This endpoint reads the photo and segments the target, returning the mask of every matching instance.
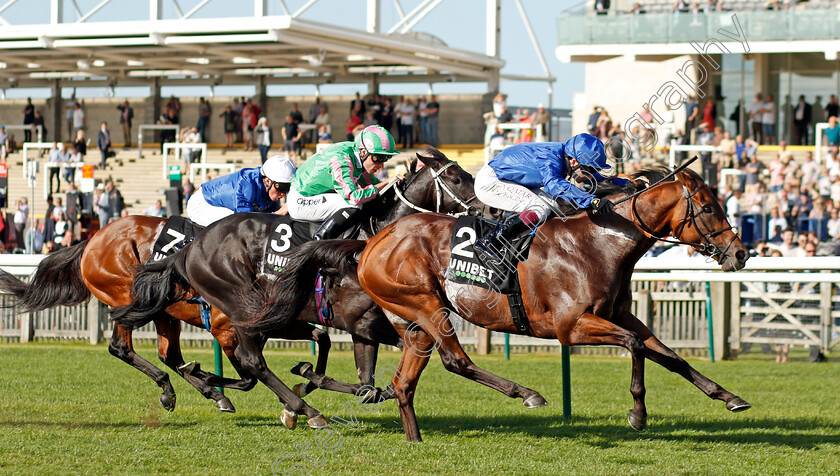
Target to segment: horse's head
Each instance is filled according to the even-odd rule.
[[[674,207],[670,218],[672,235],[679,240],[690,244],[699,252],[716,260],[724,271],[735,271],[743,268],[749,256],[748,251],[728,222],[725,213],[713,191],[697,174],[689,169],[685,169],[676,175],[682,197],[681,206]]]
[[[404,195],[417,207],[441,213],[466,213],[474,214],[480,209],[475,205],[474,180],[472,176],[434,147],[428,147],[424,152],[416,154],[416,159],[411,162],[409,168],[411,175],[404,186]],[[418,171],[417,166],[418,161],[423,164],[424,168]]]

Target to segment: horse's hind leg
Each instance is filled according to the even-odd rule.
[[[235,409],[230,400],[215,388],[207,383],[204,379],[185,371],[186,366],[180,348],[180,322],[166,315],[154,320],[158,337],[158,354],[161,361],[177,373],[195,388],[206,398],[215,400],[218,411],[234,413]]]
[[[285,417],[287,412],[292,412],[296,415],[302,413],[309,417],[308,423],[311,428],[321,428],[329,425],[326,419],[316,410],[307,404],[282,382],[268,367],[262,354],[263,338],[238,332],[239,345],[234,352],[247,373],[256,377],[273,391],[286,406],[283,417],[284,425],[293,429],[297,422]]]
[[[176,404],[176,395],[174,389],[171,384],[168,374],[153,365],[141,357],[134,351],[132,341],[132,329],[118,325],[114,326],[111,340],[109,346],[109,352],[116,357],[120,359],[144,373],[154,380],[161,388],[163,392],[160,398],[161,405],[168,411],[173,411]]]
[[[735,412],[743,411],[749,409],[751,405],[739,397],[727,391],[718,384],[706,377],[695,369],[671,349],[664,344],[639,320],[633,314],[627,317],[628,328],[639,334],[643,340],[646,348],[646,357],[669,370],[682,376],[697,387],[711,398],[725,401],[727,409]]]
[[[646,427],[647,416],[645,402],[644,370],[645,362],[645,347],[642,339],[636,332],[621,327],[611,322],[592,314],[584,314],[577,319],[573,327],[565,335],[558,331],[558,338],[564,345],[615,345],[623,347],[630,351],[632,359],[631,393],[634,399],[634,408],[629,411],[628,420],[631,426],[638,431],[643,431]]]

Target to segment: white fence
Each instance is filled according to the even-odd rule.
[[[839,344],[840,296],[837,291],[840,280],[840,257],[812,258],[751,258],[744,270],[733,273],[720,272],[718,264],[698,259],[683,260],[648,258],[640,260],[633,276],[633,312],[651,327],[656,335],[671,347],[682,349],[705,349],[709,347],[709,316],[711,314],[715,357],[721,359],[747,345],[792,343],[815,346],[827,352]],[[88,303],[67,308],[62,307],[31,314],[17,314],[13,307],[0,309],[0,337],[16,338],[24,342],[40,337],[78,339],[94,342],[109,338],[112,326],[108,321],[107,308],[94,299]],[[0,255],[0,268],[20,276],[28,276],[44,256],[36,255]],[[463,344],[475,344],[478,340],[475,326],[460,319],[453,323]],[[558,346],[557,340],[510,335],[511,346]],[[181,336],[184,342],[210,341],[210,335],[205,330],[184,325]],[[136,338],[157,338],[150,324],[134,333]],[[334,342],[348,342],[350,335],[330,329]],[[13,305],[11,296],[0,296],[0,304]],[[495,344],[501,344],[500,334],[495,334]]]

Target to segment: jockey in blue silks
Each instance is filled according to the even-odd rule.
[[[602,176],[598,172],[609,168],[605,149],[600,140],[590,134],[582,133],[565,142],[523,143],[505,149],[478,171],[475,181],[475,192],[478,199],[492,207],[516,213],[517,214],[500,223],[493,232],[474,243],[476,249],[497,259],[495,251],[503,243],[509,243],[513,238],[545,221],[552,211],[552,203],[537,195],[541,188],[552,197],[566,201],[582,209],[590,209],[597,214],[610,213],[613,204],[607,199],[600,199],[578,187],[574,183],[608,180],[621,186],[626,185],[627,181],[616,177],[608,178]]]

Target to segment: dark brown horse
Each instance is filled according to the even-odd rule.
[[[699,373],[658,339],[631,312],[631,277],[635,263],[658,239],[669,235],[693,245],[698,251],[717,260],[725,271],[742,269],[748,257],[747,251],[727,222],[725,214],[710,188],[692,171],[684,171],[617,206],[614,213],[602,217],[583,212],[565,219],[553,218],[541,226],[527,260],[518,264],[524,304],[528,316],[531,335],[542,338],[555,338],[565,345],[614,345],[626,348],[632,355],[631,393],[635,404],[627,419],[636,431],[646,428],[644,361],[646,357],[683,376],[710,397],[724,401],[731,412],[749,409],[749,404]],[[496,332],[519,333],[504,298],[494,292],[449,282],[443,277],[450,258],[449,245],[455,219],[434,214],[420,214],[401,219],[365,242],[351,248],[349,242],[317,243],[299,250],[300,273],[307,274],[306,266],[338,264],[307,260],[306,253],[328,258],[340,246],[349,254],[363,249],[357,272],[362,286],[382,308],[404,341],[403,355],[392,383],[408,440],[421,440],[413,405],[416,384],[434,349],[438,349],[444,368],[513,397],[521,397],[529,408],[545,402],[537,392],[501,378],[476,366],[462,349],[448,316],[455,315]],[[639,175],[651,181],[668,178],[668,170],[652,170]],[[286,279],[294,279],[299,270],[292,271]],[[281,299],[295,299],[293,295],[280,295]]]
[[[60,305],[74,305],[87,301],[91,295],[112,308],[129,305],[131,286],[138,267],[148,260],[151,255],[153,243],[165,222],[164,218],[140,216],[130,216],[118,220],[104,227],[90,239],[51,254],[40,263],[28,284],[10,274],[0,270],[0,289],[16,296],[21,310],[25,312],[37,311]],[[180,321],[199,327],[204,327],[197,304],[177,301],[153,317],[158,339],[158,355],[162,362],[186,380],[207,398],[215,400],[219,411],[235,412],[231,401],[217,390],[216,386],[249,391],[258,381],[242,370],[234,355],[238,340],[227,317],[216,309],[212,309],[210,332],[216,338],[243,380],[224,379],[201,370],[197,363],[185,364],[180,348]],[[137,354],[132,346],[132,328],[115,324],[108,350],[114,355],[152,378],[162,389],[160,401],[165,409],[172,411],[176,403],[176,395],[167,374]],[[325,332],[312,326],[297,322],[272,337],[296,340],[301,339],[318,341],[320,350],[317,371],[324,371],[330,343]]]
[[[264,290],[270,288],[271,278],[258,273],[269,233],[277,226],[276,216],[261,214],[236,214],[212,224],[177,254],[158,262],[147,264],[135,278],[133,289],[134,301],[128,306],[113,310],[112,319],[121,326],[131,328],[141,326],[184,297],[192,288],[214,307],[222,310],[235,328],[237,347],[232,351],[246,374],[254,376],[271,388],[286,405],[283,414],[284,422],[294,420],[295,414],[305,413],[314,427],[326,424],[324,417],[296,396],[267,368],[261,351],[266,338],[302,320],[320,322],[309,297],[289,303],[285,309],[286,320],[265,326],[252,326],[254,314],[266,310],[258,308]],[[369,219],[363,221],[363,236],[370,236],[386,225],[421,208],[434,208],[442,212],[464,212],[474,198],[472,177],[438,151],[431,148],[417,158],[427,166],[416,172],[413,164],[403,183],[365,207]],[[359,287],[354,266],[337,268],[334,290],[329,296],[337,311],[331,326],[351,332],[354,339],[354,349],[365,349],[356,355],[361,385],[343,384],[324,377],[318,367],[312,375],[306,366],[297,366],[297,371],[312,379],[318,386],[340,391],[354,392],[361,387],[373,388],[377,345],[381,343],[398,346],[401,340],[381,311]],[[295,287],[310,287],[312,283],[299,281]],[[291,249],[289,256],[293,262],[297,249]]]

